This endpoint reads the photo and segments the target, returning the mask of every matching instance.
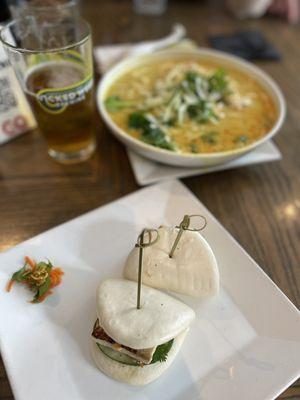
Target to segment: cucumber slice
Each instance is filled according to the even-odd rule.
[[[142,366],[136,360],[129,356],[121,353],[109,347],[96,343],[99,349],[108,357],[113,360],[122,364],[134,366]],[[152,360],[150,364],[153,364],[157,362],[162,362],[166,361],[169,352],[173,344],[174,339],[169,340],[171,341],[165,343],[158,346],[154,352]]]
[[[122,364],[134,366],[140,366],[136,360],[125,354],[123,354],[109,347],[97,343],[98,348],[108,357],[113,360]]]

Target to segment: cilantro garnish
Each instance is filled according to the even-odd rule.
[[[60,268],[54,268],[50,261],[46,262],[41,262],[37,263],[28,257],[25,257],[25,262],[22,268],[14,273],[8,283],[7,287],[7,291],[10,291],[14,282],[22,283],[26,285],[31,291],[35,292],[34,296],[31,302],[34,303],[42,302],[42,301],[53,292],[50,290],[61,283],[61,278],[64,273]]]
[[[167,359],[168,354],[173,344],[174,339],[171,339],[171,340],[165,343],[158,346],[157,347],[153,355],[152,359],[151,364],[158,362],[165,362]]]

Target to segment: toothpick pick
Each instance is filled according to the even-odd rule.
[[[141,309],[141,294],[142,282],[143,260],[143,252],[145,247],[148,247],[156,243],[159,238],[158,230],[154,229],[144,229],[138,237],[137,242],[135,246],[140,248],[139,249],[139,255],[138,276],[137,297],[137,309]],[[145,234],[148,234],[149,238],[149,242],[147,244],[144,240],[145,238]],[[156,232],[156,236],[154,240],[152,240],[152,232]]]
[[[168,257],[172,258],[184,231],[186,230],[193,231],[200,231],[206,227],[207,222],[205,217],[201,215],[184,215],[184,217],[179,226],[179,231],[176,237]],[[199,217],[203,219],[204,221],[204,225],[199,228],[189,228],[190,224],[190,219],[194,217]]]

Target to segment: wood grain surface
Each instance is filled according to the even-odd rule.
[[[92,24],[94,45],[159,38],[169,32],[173,23],[180,22],[186,26],[190,37],[200,45],[207,45],[207,34],[232,32],[242,28],[259,28],[281,53],[283,58],[280,62],[257,62],[259,66],[270,74],[280,85],[286,98],[288,107],[287,119],[280,133],[275,140],[283,156],[281,161],[185,179],[183,181],[209,209],[260,265],[286,295],[299,307],[300,303],[300,228],[299,224],[300,200],[300,26],[290,26],[278,18],[266,17],[260,20],[236,21],[222,9],[221,1],[170,1],[167,13],[159,17],[146,17],[133,14],[131,1],[83,0],[82,5],[82,14]],[[113,138],[96,114],[95,121],[98,137],[98,150],[91,160],[83,164],[72,166],[64,166],[57,164],[48,158],[44,142],[37,129],[5,145],[0,148],[0,251],[4,251],[22,241],[81,214],[138,189],[123,146]],[[0,361],[0,400],[14,399],[4,368]],[[300,383],[298,380],[278,398],[293,400],[300,399]]]

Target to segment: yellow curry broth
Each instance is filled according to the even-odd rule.
[[[218,122],[214,123],[210,121],[205,123],[199,123],[187,117],[180,126],[172,126],[164,128],[172,140],[176,143],[179,152],[191,153],[195,147],[198,153],[207,153],[225,151],[248,145],[261,138],[272,128],[276,119],[276,107],[268,94],[258,82],[239,71],[226,67],[225,70],[230,83],[241,98],[246,97],[251,99],[250,104],[242,107],[237,107],[230,104],[225,104],[220,111],[221,116]],[[207,73],[212,73],[221,66],[208,62],[199,62],[195,60],[179,61],[168,61],[157,64],[151,64],[139,67],[125,74],[111,86],[107,96],[119,96],[125,100],[135,101],[137,105],[151,94],[158,80],[163,81],[172,68],[180,63],[197,64]],[[132,107],[118,111],[110,112],[110,116],[115,123],[130,135],[136,138],[140,138],[140,131],[128,127],[128,118],[133,111]],[[217,138],[215,143],[206,142],[202,136],[210,132],[216,132]],[[247,135],[247,143],[239,142],[236,137]]]

